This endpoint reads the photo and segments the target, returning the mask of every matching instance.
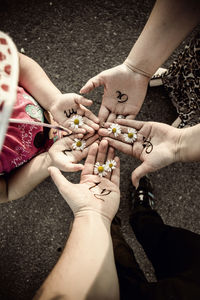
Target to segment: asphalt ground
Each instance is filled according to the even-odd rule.
[[[0,30],[8,33],[13,39],[18,49],[34,59],[42,66],[56,86],[63,92],[78,92],[81,86],[91,77],[104,70],[122,63],[138,37],[146,21],[155,1],[142,0],[124,1],[100,1],[62,0],[58,1],[34,0],[25,1],[1,0],[0,19]],[[58,192],[51,179],[49,177],[27,196],[20,199],[0,206],[0,300],[27,300],[32,298],[59,258],[67,240],[69,225],[73,218],[69,207]],[[166,224],[181,227],[200,233],[200,205],[199,201],[200,183],[199,163],[176,163],[150,175],[155,190],[157,209]],[[122,221],[122,230],[126,239],[133,249],[140,266],[144,271],[149,281],[155,281],[153,269],[140,246],[136,240],[128,222],[129,208],[128,204],[130,187],[130,174],[139,162],[120,153],[121,163],[121,202],[119,211]],[[137,118],[141,120],[152,120],[169,124],[177,117],[176,112],[163,88],[158,87],[149,89],[145,101]],[[91,110],[97,114],[100,106],[103,89],[99,88],[87,96],[95,101]],[[173,54],[165,64],[167,68],[188,40],[187,38]],[[80,174],[65,173],[66,177],[73,182],[78,182]]]

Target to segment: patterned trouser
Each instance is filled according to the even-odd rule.
[[[170,66],[166,75],[164,75],[163,80],[164,86],[167,91],[172,102],[176,108],[178,113],[181,120],[180,129],[186,125],[192,126],[200,123],[200,33],[198,33],[190,42],[185,48],[183,52],[179,54],[178,59],[173,62],[171,66]]]

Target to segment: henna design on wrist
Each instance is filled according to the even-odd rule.
[[[149,154],[152,152],[153,148],[153,144],[151,142],[151,138],[147,139],[148,138],[143,137],[143,142],[145,143],[142,144],[144,149],[145,148],[146,148],[145,151],[148,155]]]
[[[72,117],[70,116],[77,113],[77,111],[72,108],[73,109],[66,110],[68,111],[64,110],[64,114],[65,114],[67,118],[68,118]]]
[[[108,190],[104,188],[105,189],[101,189],[101,193],[99,194],[97,194],[92,191],[91,190],[96,187],[101,183],[101,181],[99,182],[95,182],[95,185],[89,188],[89,190],[93,193],[95,198],[104,202],[106,201],[100,197],[105,196],[106,196],[110,194],[111,192],[111,190]]]
[[[121,91],[116,91],[117,95],[118,94],[117,98],[119,103],[123,103],[127,101],[128,99],[128,95],[124,93],[119,92]]]

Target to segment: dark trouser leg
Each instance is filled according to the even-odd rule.
[[[147,283],[147,281],[135,258],[133,251],[124,239],[120,229],[119,220],[117,217],[113,221],[111,228],[111,232],[113,244],[115,260],[119,281],[120,289],[120,299],[125,300],[133,299],[138,300],[142,299],[140,294],[141,286]]]
[[[172,227],[164,224],[161,218],[156,211],[140,207],[133,211],[130,220],[133,230],[138,240],[141,244],[154,267],[156,275],[158,279],[164,279],[179,276],[179,275],[187,279],[200,284],[200,278],[199,274],[200,266],[200,236],[187,230],[179,228]]]

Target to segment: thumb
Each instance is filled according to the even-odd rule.
[[[91,91],[95,88],[100,87],[98,86],[103,85],[103,81],[101,77],[98,75],[94,76],[93,78],[89,79],[87,83],[81,88],[80,93],[87,93]]]
[[[139,183],[140,179],[148,173],[150,172],[150,170],[148,166],[144,163],[143,163],[132,172],[132,177],[131,175],[133,185],[137,188],[138,188]]]
[[[68,195],[72,193],[74,184],[73,184],[66,179],[62,174],[58,168],[54,167],[49,167],[48,170],[52,179],[57,187],[59,191],[66,201],[68,196]]]

